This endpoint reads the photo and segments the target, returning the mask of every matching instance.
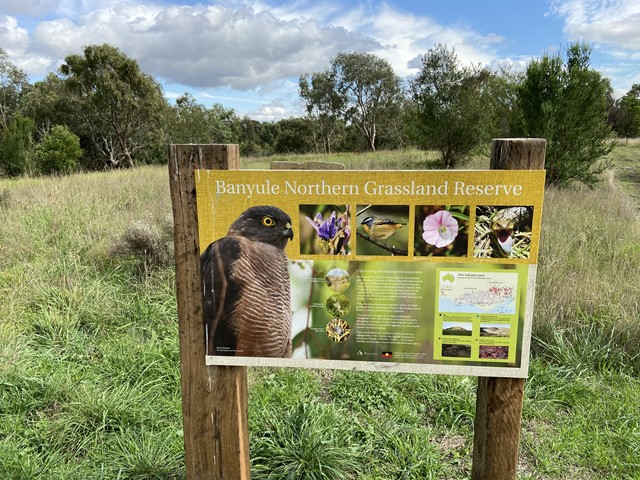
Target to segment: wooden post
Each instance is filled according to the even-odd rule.
[[[524,378],[508,378],[480,377],[478,385],[475,424],[472,475],[472,480],[514,480],[516,476],[524,389]],[[544,169],[546,143],[544,139],[493,139],[490,169],[525,169],[529,170]]]
[[[239,145],[170,145],[168,150],[171,195],[173,208],[175,231],[176,286],[177,292],[180,345],[180,358],[185,458],[187,478],[191,480],[248,480],[250,474],[247,410],[248,406],[247,367],[206,366],[205,361],[205,340],[201,286],[200,262],[194,173],[194,169],[237,169],[239,165]]]

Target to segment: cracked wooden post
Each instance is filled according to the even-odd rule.
[[[171,195],[174,219],[176,277],[180,346],[180,360],[185,461],[188,480],[248,480],[250,474],[247,410],[248,406],[247,367],[217,366],[206,366],[205,361],[205,334],[204,330],[200,267],[200,251],[198,233],[194,169],[239,169],[239,145],[170,145],[168,152]]]
[[[472,474],[472,480],[514,480],[516,476],[521,425],[524,388],[524,378],[508,378],[480,377],[478,384],[475,423]],[[546,139],[493,139],[490,168],[507,170],[514,169],[536,170],[544,168]]]

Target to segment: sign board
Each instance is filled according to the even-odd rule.
[[[527,373],[545,171],[281,171],[195,170],[199,240],[203,262],[205,324],[207,328],[207,365],[258,365],[455,374],[501,377],[526,377]],[[262,340],[279,344],[284,335],[290,348],[254,349]],[[267,235],[279,228],[278,246],[262,247],[271,241]],[[236,317],[240,310],[255,319],[246,326]],[[273,310],[287,311],[292,310],[286,319],[271,317]],[[284,294],[289,305],[279,305]]]

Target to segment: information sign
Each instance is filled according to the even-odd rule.
[[[441,171],[296,171],[196,170],[195,179],[202,267],[207,354],[206,363],[212,365],[264,365],[518,377],[527,375],[537,256],[539,244],[545,171],[541,170]]]

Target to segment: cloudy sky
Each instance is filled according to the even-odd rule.
[[[163,84],[165,95],[171,100],[188,91],[201,103],[209,105],[215,102],[262,121],[302,114],[296,85],[299,75],[325,69],[338,52],[357,51],[373,53],[389,61],[399,76],[407,78],[418,71],[421,55],[438,43],[454,46],[462,62],[492,66],[506,64],[525,65],[532,58],[566,47],[569,41],[582,40],[593,45],[592,65],[611,80],[617,96],[624,94],[635,83],[640,83],[640,0],[536,0],[517,2],[506,0],[413,0],[363,1],[305,0],[203,1],[199,3],[186,0],[0,0],[0,47],[8,53],[12,62],[28,74],[32,82],[57,69],[66,55],[80,52],[85,45],[107,43],[117,47]]]

